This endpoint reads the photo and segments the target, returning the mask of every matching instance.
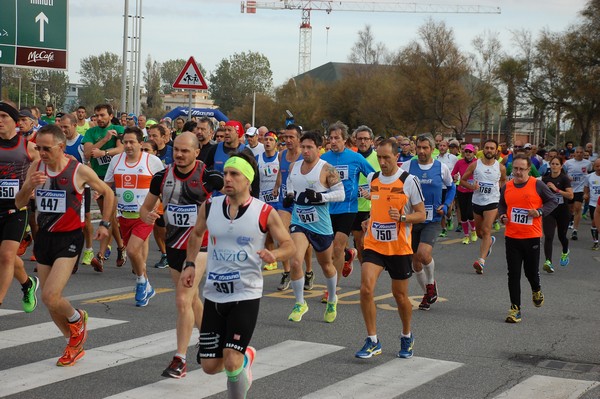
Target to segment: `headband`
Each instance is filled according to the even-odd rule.
[[[276,133],[271,131],[267,131],[269,132],[265,133],[264,137],[273,137],[277,143],[278,139],[278,138]]]
[[[255,173],[252,167],[249,162],[242,158],[238,156],[234,156],[229,158],[225,163],[224,168],[230,167],[236,169],[241,173],[251,182],[253,181]]]
[[[15,122],[18,122],[19,116],[19,111],[15,108],[9,104],[5,102],[0,102],[0,111],[6,112]]]

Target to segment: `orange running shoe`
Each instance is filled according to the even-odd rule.
[[[342,275],[343,277],[347,277],[352,273],[353,269],[353,262],[356,257],[358,253],[358,251],[354,248],[350,248],[345,250],[345,258],[347,254],[348,260],[345,260],[342,271]]]
[[[32,241],[32,237],[31,234],[27,234],[22,240],[20,243],[17,254],[18,256],[22,256],[30,245]]]
[[[74,348],[69,345],[67,345],[63,354],[57,361],[56,365],[60,367],[66,367],[74,365],[76,361],[83,357],[86,354],[82,347]]]
[[[69,340],[68,346],[75,348],[82,348],[87,338],[87,325],[88,315],[86,311],[77,309],[80,315],[80,320],[73,323],[69,323],[70,332],[71,334]]]

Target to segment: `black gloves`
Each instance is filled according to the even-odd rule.
[[[283,207],[288,208],[293,206],[294,200],[294,194],[290,193],[288,193],[283,199],[282,203]]]
[[[303,205],[321,205],[325,203],[322,194],[311,189],[306,189],[305,192],[299,194],[296,203]]]

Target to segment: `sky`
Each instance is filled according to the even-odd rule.
[[[270,61],[275,86],[281,85],[298,73],[299,29],[302,13],[298,10],[257,9],[256,14],[241,13],[239,0],[142,0],[142,69],[148,55],[160,63],[170,59],[194,57],[207,71],[207,75],[214,71],[221,60],[239,52],[253,51],[263,53]],[[497,32],[506,52],[513,55],[512,31],[530,30],[535,38],[544,29],[556,32],[564,31],[568,26],[580,20],[579,12],[586,6],[586,0],[431,0],[406,0],[399,3],[455,5],[478,5],[500,7],[502,14],[434,14],[351,12],[334,10],[330,13],[315,10],[311,14],[312,36],[312,69],[328,62],[346,62],[360,30],[369,24],[376,41],[384,43],[389,50],[396,51],[418,38],[418,28],[431,18],[435,21],[444,21],[454,32],[459,49],[472,53],[471,40],[487,31]],[[69,0],[69,39],[68,72],[71,82],[79,82],[80,60],[91,55],[98,55],[107,51],[122,55],[124,0]],[[130,14],[134,11],[136,0],[130,0]],[[277,0],[259,0],[259,3],[281,3]]]

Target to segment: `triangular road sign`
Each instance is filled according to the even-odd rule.
[[[173,88],[186,89],[209,89],[193,57],[190,57],[175,81],[173,84]]]

